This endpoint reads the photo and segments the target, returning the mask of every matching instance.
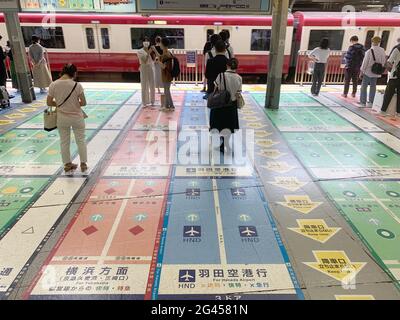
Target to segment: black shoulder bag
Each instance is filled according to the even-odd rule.
[[[215,91],[209,95],[207,103],[207,107],[211,109],[217,109],[226,107],[230,106],[231,102],[231,95],[229,91],[227,90],[226,85],[225,73],[221,73],[224,83],[224,90],[221,90],[218,86]],[[222,84],[222,79],[221,82]]]
[[[373,49],[371,47],[371,52],[373,57],[374,63],[371,68],[372,73],[373,73],[377,75],[381,75],[383,74],[385,70],[384,66],[380,63],[376,62],[376,59],[375,54]]]

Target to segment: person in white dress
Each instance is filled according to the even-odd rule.
[[[147,37],[145,37],[143,43],[143,47],[139,50],[137,54],[139,59],[140,67],[140,73],[142,96],[142,106],[146,107],[150,105],[154,105],[155,101],[155,90],[154,67],[154,62],[152,54],[155,55],[150,45],[150,39]]]

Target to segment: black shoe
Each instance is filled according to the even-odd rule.
[[[9,95],[9,99],[12,99],[16,97],[13,95]]]
[[[209,94],[205,94],[203,97],[204,100],[207,100],[209,96]]]

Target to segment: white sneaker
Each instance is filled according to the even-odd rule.
[[[373,103],[368,102],[366,105],[367,108],[372,108],[373,107]]]
[[[165,111],[168,109],[164,106],[163,105],[160,109],[160,111]]]
[[[361,108],[365,108],[366,106],[367,105],[361,102],[357,102],[357,106]]]
[[[379,115],[383,117],[387,117],[388,116],[387,112],[383,111],[381,111],[380,110]]]

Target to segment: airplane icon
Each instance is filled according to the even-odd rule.
[[[258,235],[256,228],[257,227],[251,226],[239,226],[239,232],[241,237],[257,237]]]
[[[199,226],[184,226],[184,237],[201,237],[201,227]]]
[[[195,282],[195,270],[179,270],[179,282]]]
[[[246,194],[245,190],[242,188],[235,188],[231,189],[231,192],[232,196],[245,196]]]
[[[190,189],[187,189],[186,192],[186,196],[192,196],[192,197],[196,196],[200,196],[200,189],[194,188]]]

